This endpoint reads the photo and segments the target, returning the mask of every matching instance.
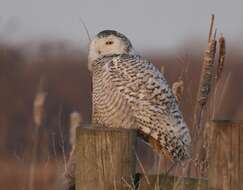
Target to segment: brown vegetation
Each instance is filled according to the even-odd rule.
[[[86,123],[90,122],[91,106],[91,84],[90,75],[87,69],[86,59],[87,55],[67,44],[57,43],[44,43],[37,48],[31,49],[24,45],[17,47],[11,47],[5,44],[0,44],[0,124],[0,166],[3,170],[0,176],[0,186],[6,189],[27,189],[30,169],[32,146],[34,141],[37,143],[36,148],[37,155],[35,164],[34,177],[34,187],[41,189],[53,189],[58,175],[63,167],[64,159],[68,154],[70,148],[68,136],[69,136],[69,114],[76,110],[81,113],[82,120]],[[184,90],[180,105],[189,126],[193,123],[194,100],[196,99],[196,92],[199,79],[200,63],[202,63],[202,57],[197,54],[203,50],[197,48],[188,46],[187,52],[178,51],[173,55],[148,54],[147,58],[151,59],[159,68],[163,65],[165,69],[165,76],[171,84],[179,79],[184,81]],[[243,114],[242,106],[243,92],[243,86],[238,84],[242,79],[242,72],[243,68],[242,64],[243,56],[238,48],[231,47],[231,53],[227,57],[223,56],[220,60],[224,59],[226,63],[223,73],[221,75],[220,83],[222,91],[216,93],[215,106],[215,118],[222,119],[231,119],[236,120],[242,118]],[[38,135],[33,139],[35,131],[34,124],[40,120],[37,119],[33,120],[32,113],[39,110],[33,110],[33,104],[39,84],[41,78],[44,78],[44,89],[47,94],[45,98],[45,109],[41,119],[43,123],[39,130]]]

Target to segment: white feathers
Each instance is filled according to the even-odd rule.
[[[91,62],[92,62],[101,56],[108,55],[118,54],[127,53],[127,48],[125,43],[115,36],[114,35],[110,35],[110,36],[102,38],[97,37],[93,40],[92,41],[90,45],[89,52],[88,61],[89,59],[89,69],[91,72],[92,68]],[[109,44],[110,43],[112,44]]]
[[[164,77],[154,65],[139,56],[129,54],[130,52],[124,52],[122,46],[121,44],[125,45],[122,40],[113,36],[112,37],[113,42],[121,45],[121,46],[110,46],[108,52],[107,48],[103,48],[102,52],[106,49],[107,54],[102,55],[95,59],[90,58],[92,66],[93,78],[93,116],[96,122],[109,127],[138,128],[143,133],[154,138],[160,145],[161,149],[168,151],[174,160],[182,160],[188,157],[190,145],[190,134],[174,97]],[[96,47],[91,47],[90,49],[101,48],[93,43],[91,44]],[[102,42],[107,40],[106,36]],[[120,44],[116,40],[121,40]],[[90,56],[94,55],[91,51]]]

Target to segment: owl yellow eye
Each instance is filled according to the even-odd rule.
[[[115,42],[112,41],[106,41],[106,45],[111,45]]]

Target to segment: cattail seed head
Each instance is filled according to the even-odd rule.
[[[36,95],[34,99],[33,106],[33,120],[34,124],[37,129],[42,126],[44,115],[45,107],[45,103],[47,95],[47,93],[45,89],[45,79],[43,75],[40,79],[38,86]]]
[[[181,101],[183,95],[184,87],[184,82],[181,80],[178,81],[173,83],[172,88],[173,95],[174,95],[178,103]]]
[[[225,39],[223,35],[221,35],[221,37],[219,39],[219,57],[218,61],[217,74],[217,78],[216,78],[217,80],[221,77],[224,65],[225,60],[226,48]]]

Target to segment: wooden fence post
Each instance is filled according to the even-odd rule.
[[[87,128],[81,128],[77,129],[76,158],[76,190],[96,190],[94,189],[102,190],[124,190],[131,189],[133,176],[135,174],[136,156],[135,158],[136,136],[136,130],[126,129],[115,129],[99,127],[98,128],[91,127]]]
[[[209,146],[209,167],[208,172],[209,190],[239,190],[243,189],[243,122],[221,121],[214,121],[209,123],[210,127],[212,136],[210,137]]]

